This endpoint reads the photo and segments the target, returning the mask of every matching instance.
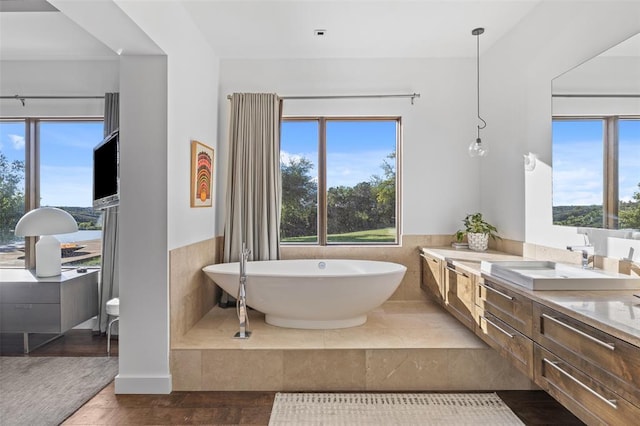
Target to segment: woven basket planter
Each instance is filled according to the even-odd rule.
[[[483,233],[467,233],[467,237],[468,241],[469,249],[475,251],[484,251],[488,249],[489,234]]]

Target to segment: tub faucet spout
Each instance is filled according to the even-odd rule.
[[[246,264],[251,251],[250,249],[246,248],[246,243],[243,242],[241,253],[240,268],[240,274],[238,292],[237,303],[236,307],[239,320],[239,331],[234,336],[234,338],[245,339],[250,337],[251,332],[247,330],[249,320],[247,312],[246,297]]]

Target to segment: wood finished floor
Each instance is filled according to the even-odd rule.
[[[173,392],[168,395],[115,395],[112,382],[65,421],[63,425],[168,425],[191,424],[226,425],[267,425],[276,392]],[[93,335],[92,330],[72,330],[63,336],[34,351],[28,355],[22,354],[22,335],[2,335],[0,342],[0,356],[106,356],[106,337]],[[500,391],[496,393],[526,425],[583,425],[583,423],[543,391]],[[112,356],[117,355],[117,340],[112,340]]]

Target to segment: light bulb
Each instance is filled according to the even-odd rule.
[[[475,141],[470,144],[468,148],[468,152],[471,157],[483,157],[487,155],[488,151],[488,150],[483,147],[482,142],[480,138],[477,138]]]

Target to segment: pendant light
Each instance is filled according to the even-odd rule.
[[[472,30],[472,35],[476,36],[477,42],[477,55],[476,59],[477,71],[477,119],[482,122],[482,126],[478,122],[477,129],[477,139],[469,144],[468,152],[471,157],[483,157],[487,155],[488,151],[482,144],[480,136],[480,130],[486,128],[486,121],[480,117],[480,75],[479,52],[479,36],[484,33],[484,28],[476,28]]]

